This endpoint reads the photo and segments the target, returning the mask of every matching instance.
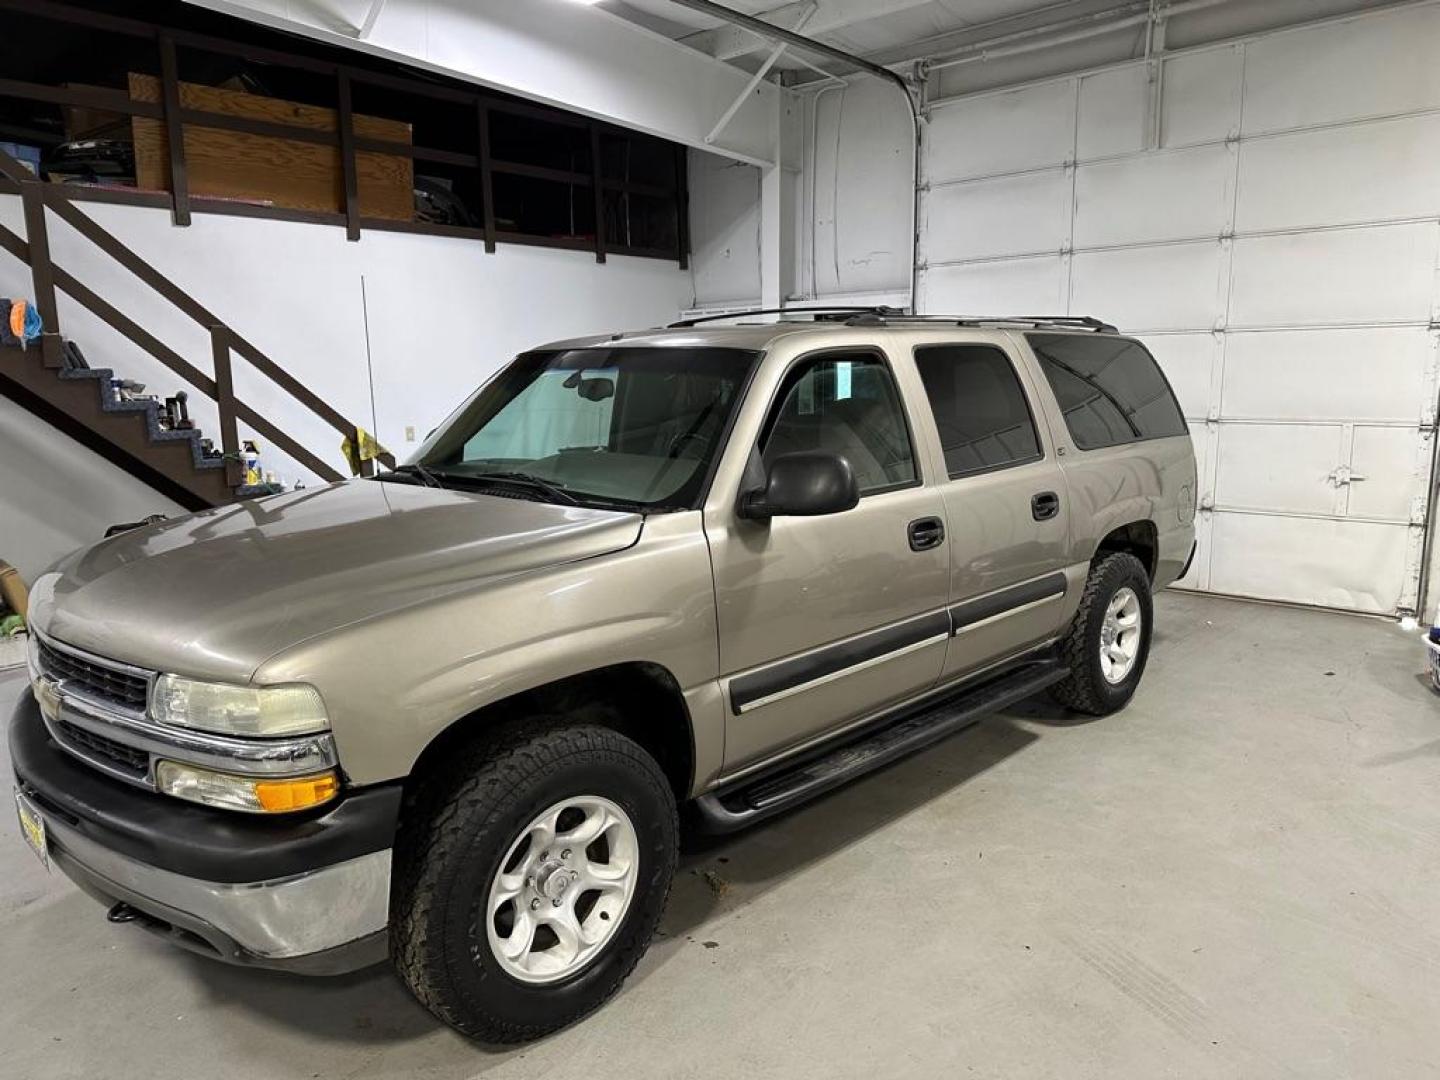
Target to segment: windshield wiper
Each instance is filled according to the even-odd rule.
[[[429,470],[424,466],[417,464],[408,464],[398,466],[389,473],[380,474],[377,478],[383,480],[396,474],[417,479],[424,486],[436,488],[444,488],[443,483]]]
[[[510,483],[534,489],[554,500],[573,505],[580,505],[581,500],[561,487],[549,481],[521,472],[498,471],[472,474],[446,474],[449,478],[464,482],[476,481]]]

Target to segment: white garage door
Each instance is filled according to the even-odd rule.
[[[1382,613],[1415,609],[1435,434],[1440,237],[1440,8],[1426,7],[1280,33],[1166,60],[1156,94],[1143,63],[935,106],[927,129],[920,308],[930,312],[1095,314],[1141,336],[1154,351],[1181,398],[1195,441],[1201,476],[1200,555],[1184,584],[1198,589]]]

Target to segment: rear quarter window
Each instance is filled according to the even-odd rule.
[[[1057,399],[1071,437],[1079,449],[1090,450],[1136,441],[1185,435],[1188,431],[1179,405],[1165,377],[1147,350],[1136,341],[1103,334],[1035,334],[1026,336]]]

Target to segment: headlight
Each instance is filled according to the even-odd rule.
[[[300,735],[328,730],[329,724],[323,701],[314,687],[299,684],[273,687],[246,687],[195,681],[172,675],[162,675],[155,683],[150,708],[152,717],[159,723],[228,735],[263,737]]]
[[[300,810],[327,802],[339,792],[338,778],[333,770],[305,777],[271,779],[239,776],[169,761],[160,761],[156,767],[155,776],[157,789],[169,795],[210,806],[255,813],[280,813]]]

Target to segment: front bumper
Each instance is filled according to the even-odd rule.
[[[107,904],[123,903],[136,921],[189,949],[227,962],[317,974],[333,974],[360,968],[385,958],[392,847],[401,794],[398,784],[365,788],[317,811],[274,818],[256,818],[203,807],[139,789],[98,773],[58,747],[46,729],[32,693],[25,693],[18,704],[10,725],[9,744],[18,786],[43,812],[52,861],[89,894]]]

